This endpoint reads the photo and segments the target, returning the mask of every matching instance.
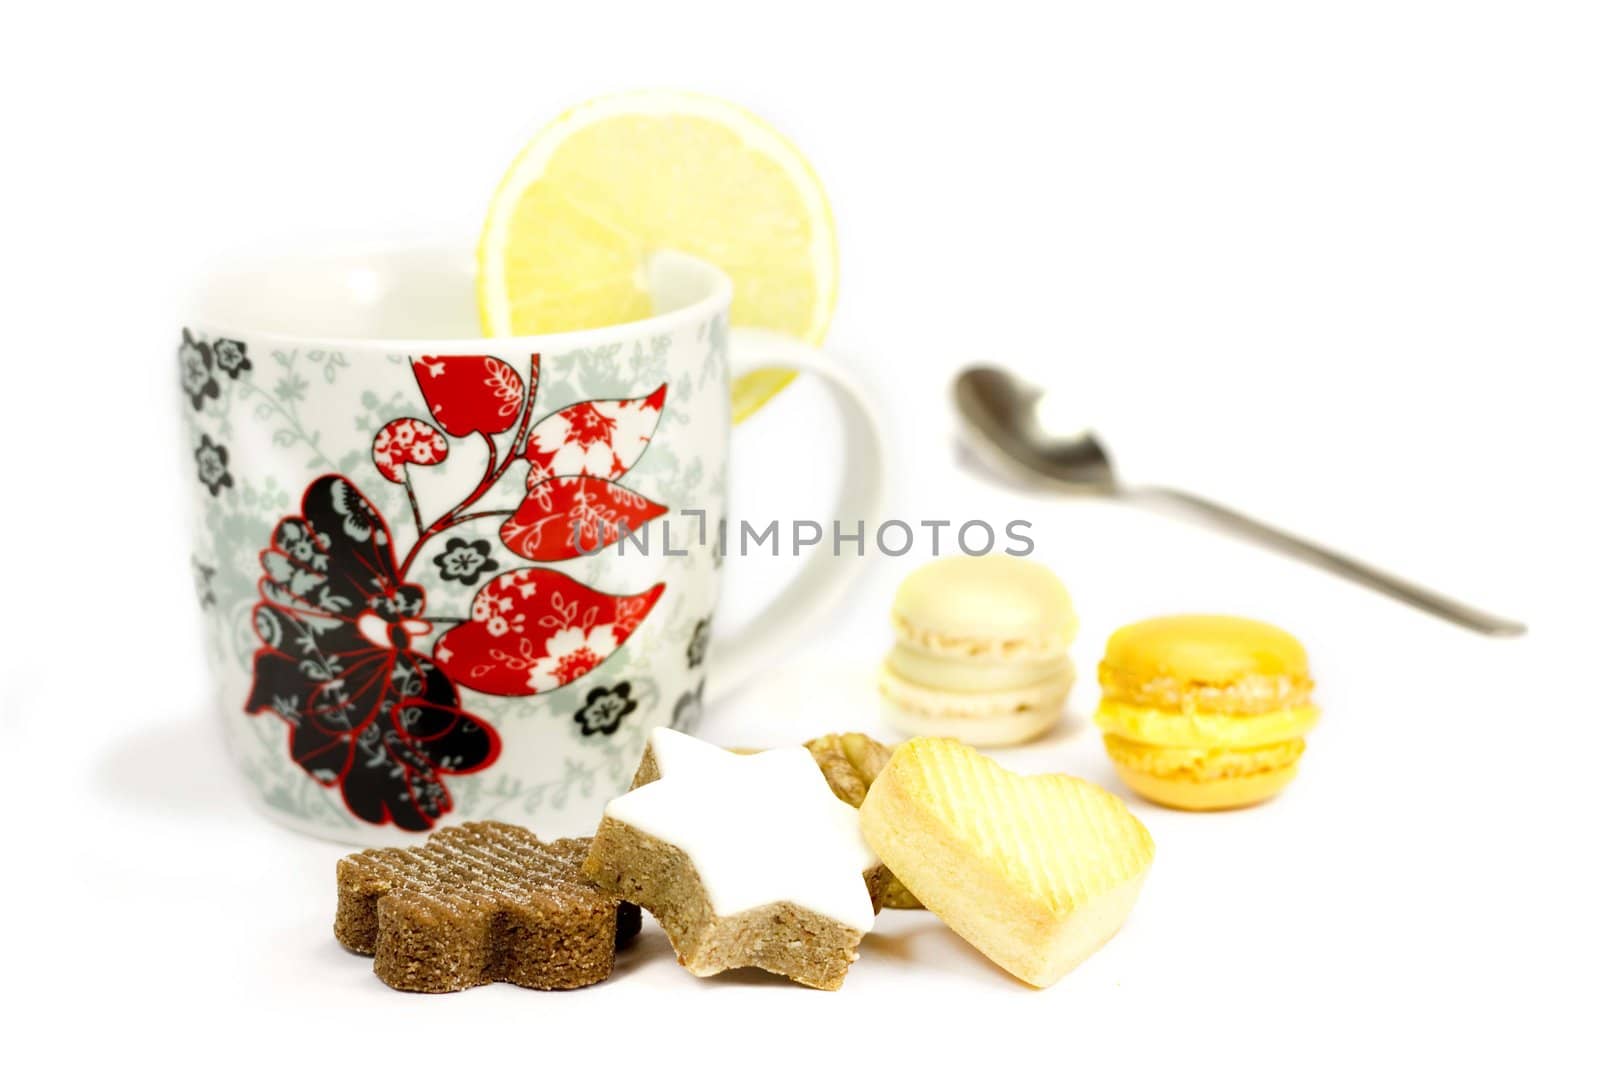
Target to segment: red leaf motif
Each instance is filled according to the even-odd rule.
[[[510,428],[516,420],[525,396],[523,382],[511,365],[493,356],[434,356],[421,356],[411,363],[420,390],[431,412],[442,428],[452,436],[463,437],[478,433],[497,434]]]
[[[604,548],[620,539],[622,523],[632,530],[665,513],[667,508],[611,481],[585,476],[550,478],[530,488],[521,506],[499,529],[501,541],[512,552],[531,561],[548,562],[566,560]]]
[[[390,482],[401,483],[406,479],[403,467],[407,464],[430,466],[442,462],[448,454],[447,439],[434,426],[417,418],[399,418],[386,423],[375,436],[372,448],[372,458],[381,475]]]
[[[585,401],[562,408],[539,420],[529,434],[525,455],[531,465],[527,480],[530,488],[549,478],[582,475],[614,480],[624,474],[645,451],[661,417],[667,389],[665,383],[647,396],[616,400]]]
[[[532,566],[506,572],[483,586],[474,597],[470,619],[443,633],[433,649],[433,658],[457,684],[480,692],[508,696],[536,695],[565,686],[590,672],[620,647],[642,622],[666,589],[662,582],[636,595],[616,596],[597,591],[554,569]]]

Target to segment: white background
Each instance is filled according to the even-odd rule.
[[[671,1062],[677,1056],[914,1063],[921,1047],[1080,1062],[1440,1058],[1451,1052],[1594,1061],[1595,803],[1596,387],[1600,334],[1600,40],[1592,4],[1391,3],[1113,4],[1056,13],[989,1],[950,14],[864,5],[381,5],[27,6],[8,11],[0,49],[5,131],[0,220],[8,337],[0,397],[5,446],[0,702],[10,850],[3,884],[4,1036],[45,1059],[88,1048],[107,1056],[298,1061],[452,1054],[454,1063]],[[433,999],[392,993],[330,938],[335,846],[301,840],[254,815],[222,757],[204,689],[180,503],[187,488],[175,424],[175,297],[206,260],[230,251],[383,236],[474,236],[491,189],[522,141],[564,106],[601,92],[656,84],[720,93],[765,114],[805,149],[830,190],[841,235],[843,289],[832,337],[880,395],[895,448],[893,511],[902,518],[1027,517],[1084,618],[1069,728],[1003,761],[1113,783],[1092,728],[1093,665],[1110,629],[1150,613],[1204,609],[1260,615],[1292,629],[1309,645],[1325,711],[1296,784],[1271,806],[1209,817],[1132,806],[1156,836],[1159,857],[1129,925],[1105,950],[1046,993],[1016,985],[923,913],[885,917],[842,991],[825,995],[758,978],[691,979],[656,930],[624,959],[614,980],[574,995],[492,988]],[[1531,624],[1526,640],[1489,641],[1194,527],[1113,506],[1018,497],[955,464],[946,392],[953,370],[970,360],[1002,360],[1058,387],[1113,445],[1129,473],[1201,490]],[[871,563],[836,622],[707,720],[716,741],[797,741],[835,727],[879,728],[869,674],[887,642],[887,599],[915,556]],[[831,488],[787,439],[822,418],[821,394],[800,386],[736,435],[736,510],[761,517],[816,514]],[[727,619],[753,610],[784,568],[752,559],[733,567]]]

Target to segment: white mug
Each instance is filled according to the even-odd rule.
[[[728,327],[731,282],[715,267],[675,253],[657,255],[647,271],[656,313],[646,320],[561,335],[489,339],[475,336],[471,253],[403,251],[274,261],[212,274],[188,312],[179,351],[184,423],[194,494],[194,566],[217,702],[232,752],[267,813],[298,830],[363,846],[410,841],[437,825],[472,818],[502,818],[553,835],[591,832],[607,799],[626,788],[652,726],[692,728],[705,701],[708,660],[717,693],[733,687],[828,608],[850,577],[848,561],[817,551],[792,585],[743,633],[711,637],[721,561],[715,533],[724,517],[732,377],[760,367],[804,370],[821,378],[841,410],[850,461],[836,516],[845,527],[873,523],[883,483],[882,452],[871,405],[836,362],[787,337]],[[652,527],[672,520],[672,544],[643,549]]]

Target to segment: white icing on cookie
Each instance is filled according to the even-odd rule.
[[[874,911],[862,874],[879,862],[861,835],[857,809],[835,797],[811,755],[802,747],[777,749],[751,755],[738,755],[666,728],[655,728],[649,742],[661,778],[611,800],[604,814],[682,850],[692,860],[715,913],[724,917],[773,903],[788,902],[865,933],[873,927]]]

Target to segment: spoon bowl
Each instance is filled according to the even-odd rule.
[[[1086,428],[1063,433],[1048,428],[1041,418],[1040,403],[1045,397],[1044,391],[995,366],[975,366],[961,371],[954,384],[955,407],[966,426],[968,444],[994,464],[1030,482],[1046,482],[1056,487],[1103,495],[1115,494],[1119,488],[1110,456],[1094,433]]]

